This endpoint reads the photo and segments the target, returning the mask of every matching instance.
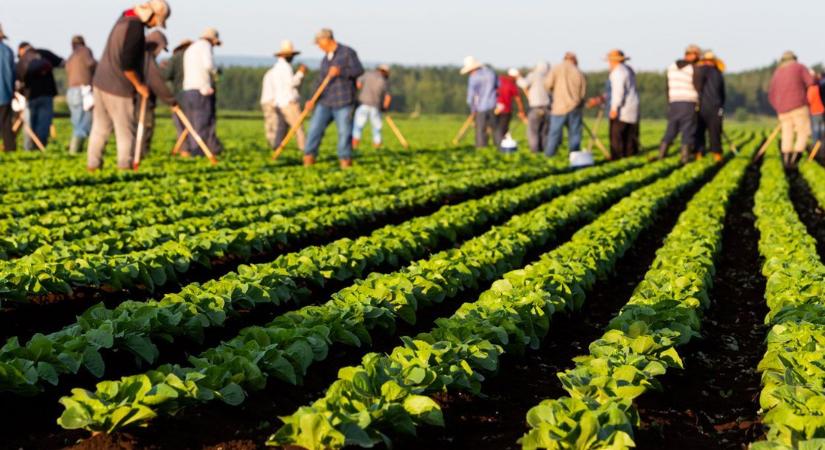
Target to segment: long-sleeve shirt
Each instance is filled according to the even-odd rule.
[[[609,99],[609,110],[618,112],[618,120],[623,123],[636,124],[639,120],[639,95],[637,89],[635,72],[628,66],[622,63],[616,66],[609,74],[610,94]]]
[[[574,62],[566,60],[552,68],[545,81],[545,88],[554,95],[551,110],[551,115],[564,115],[581,106],[584,100],[586,93],[586,80],[584,75]]]
[[[119,97],[133,97],[136,93],[134,87],[123,73],[127,71],[133,71],[140,76],[143,71],[141,66],[145,47],[144,25],[133,11],[126,11],[118,20],[111,31],[93,78],[93,87]]]
[[[184,73],[183,84],[183,91],[191,90],[204,91],[213,87],[212,83],[212,78],[216,70],[214,65],[213,52],[211,43],[204,39],[199,39],[191,45],[185,52],[183,58]]]
[[[812,77],[805,66],[795,61],[782,64],[776,69],[770,82],[768,98],[770,103],[779,115],[807,105],[807,90],[814,82]]]
[[[544,81],[547,75],[548,70],[546,66],[536,68],[524,77],[518,79],[517,83],[519,87],[527,91],[527,98],[529,107],[534,108],[540,108],[550,106],[550,97],[544,86]]]
[[[171,84],[173,93],[177,95],[179,93],[183,91],[183,80],[184,76],[183,71],[183,56],[186,49],[175,51],[162,70],[162,72],[164,79]]]
[[[15,69],[14,52],[0,40],[0,105],[6,105],[10,103],[13,97],[15,80],[16,78]]]
[[[57,89],[53,72],[54,68],[61,66],[64,62],[62,58],[47,50],[30,48],[20,59],[17,65],[17,79],[23,82],[23,93],[28,99],[32,99],[42,97],[53,97],[57,95]]]
[[[90,49],[83,45],[76,47],[67,60],[65,67],[67,75],[67,85],[70,87],[77,87],[91,85],[95,69],[97,64]]]
[[[702,109],[717,110],[724,107],[726,100],[726,92],[723,74],[718,68],[715,63],[707,63],[703,62],[694,67],[694,84],[699,96],[699,104]]]
[[[513,107],[513,100],[520,95],[514,78],[506,75],[499,76],[499,86],[497,92],[497,104],[501,104],[501,113],[505,114],[512,113]]]
[[[160,68],[157,62],[153,51],[148,50],[145,52],[144,67],[144,78],[150,90],[149,104],[153,107],[156,103],[156,99],[159,99],[168,105],[172,105],[176,103],[175,97],[166,84]]]
[[[487,66],[483,66],[476,70],[469,75],[468,81],[467,104],[472,112],[481,112],[490,111],[495,108],[497,100],[497,93],[498,79],[494,71]]]
[[[356,52],[351,48],[342,44],[338,43],[335,50],[322,59],[319,76],[315,83],[316,89],[327,75],[330,67],[337,66],[341,70],[340,75],[332,79],[327,87],[320,97],[319,103],[330,108],[337,108],[354,105],[356,97],[356,81],[365,71]]]
[[[275,65],[267,71],[263,79],[262,85],[261,104],[270,104],[280,108],[288,106],[289,104],[300,100],[300,95],[298,89],[303,80],[304,75],[301,71],[295,72],[290,63],[280,56]]]
[[[694,77],[694,66],[690,63],[684,60],[678,60],[670,66],[667,71],[667,83],[668,103],[679,102],[686,102],[697,103],[699,99],[698,93],[695,87],[693,79]]]

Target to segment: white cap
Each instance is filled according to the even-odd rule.
[[[520,73],[518,69],[514,68],[509,68],[507,74],[511,77],[516,78],[520,77]]]

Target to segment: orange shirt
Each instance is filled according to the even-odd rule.
[[[822,101],[820,94],[820,90],[819,85],[815,84],[808,88],[807,93],[808,102],[810,109],[811,115],[822,115],[825,111],[825,106]]]

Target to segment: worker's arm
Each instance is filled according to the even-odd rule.
[[[167,86],[163,78],[160,69],[153,57],[148,59],[146,68],[147,80],[147,84],[156,97],[168,105],[175,106],[177,103],[172,93]]]
[[[341,59],[341,61],[332,61],[333,67],[337,66],[340,70],[340,75],[346,78],[352,79],[356,79],[364,74],[364,69],[360,60],[357,54],[354,50],[350,50]]]
[[[471,112],[476,112],[476,98],[478,97],[479,83],[477,79],[471,75],[468,80],[467,103],[469,107]]]
[[[299,88],[302,83],[307,69],[305,65],[301,64],[296,71],[293,76],[291,82],[292,87]]]
[[[137,73],[133,70],[127,70],[122,73],[133,86],[138,93],[143,97],[149,97],[149,91],[146,85],[141,82]]]
[[[141,96],[148,97],[149,91],[145,84],[142,83],[138,72],[141,68],[145,50],[144,29],[142,23],[130,20],[125,34],[123,47],[120,50],[120,55],[121,69],[124,76]]]
[[[518,91],[517,89],[516,92],[515,101],[517,106],[518,112],[518,116],[522,121],[526,120],[526,114],[524,104]]]
[[[385,111],[389,110],[391,104],[392,98],[392,96],[388,93],[384,95],[383,104],[383,110]]]

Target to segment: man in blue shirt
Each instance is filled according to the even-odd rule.
[[[356,80],[363,74],[364,70],[356,52],[351,48],[337,42],[334,37],[332,30],[324,28],[316,36],[315,43],[326,54],[322,60],[319,75],[316,81],[315,90],[323,79],[330,75],[332,80],[319,98],[316,106],[310,100],[305,107],[309,109],[315,108],[310,124],[304,155],[304,166],[314,165],[326,127],[335,120],[338,135],[337,152],[341,167],[345,169],[352,166],[352,138],[353,114],[356,97]]]
[[[12,131],[12,124],[14,113],[11,107],[11,102],[14,94],[15,70],[14,51],[2,42],[7,39],[0,24],[0,138],[2,138],[2,150],[7,151],[16,150],[16,143],[14,134]]]
[[[475,116],[475,148],[488,147],[489,134],[488,129],[493,126],[495,117],[494,113],[497,97],[498,78],[495,72],[489,67],[482,64],[472,56],[464,58],[464,64],[460,71],[462,75],[469,75],[468,84],[467,103],[471,111]]]

